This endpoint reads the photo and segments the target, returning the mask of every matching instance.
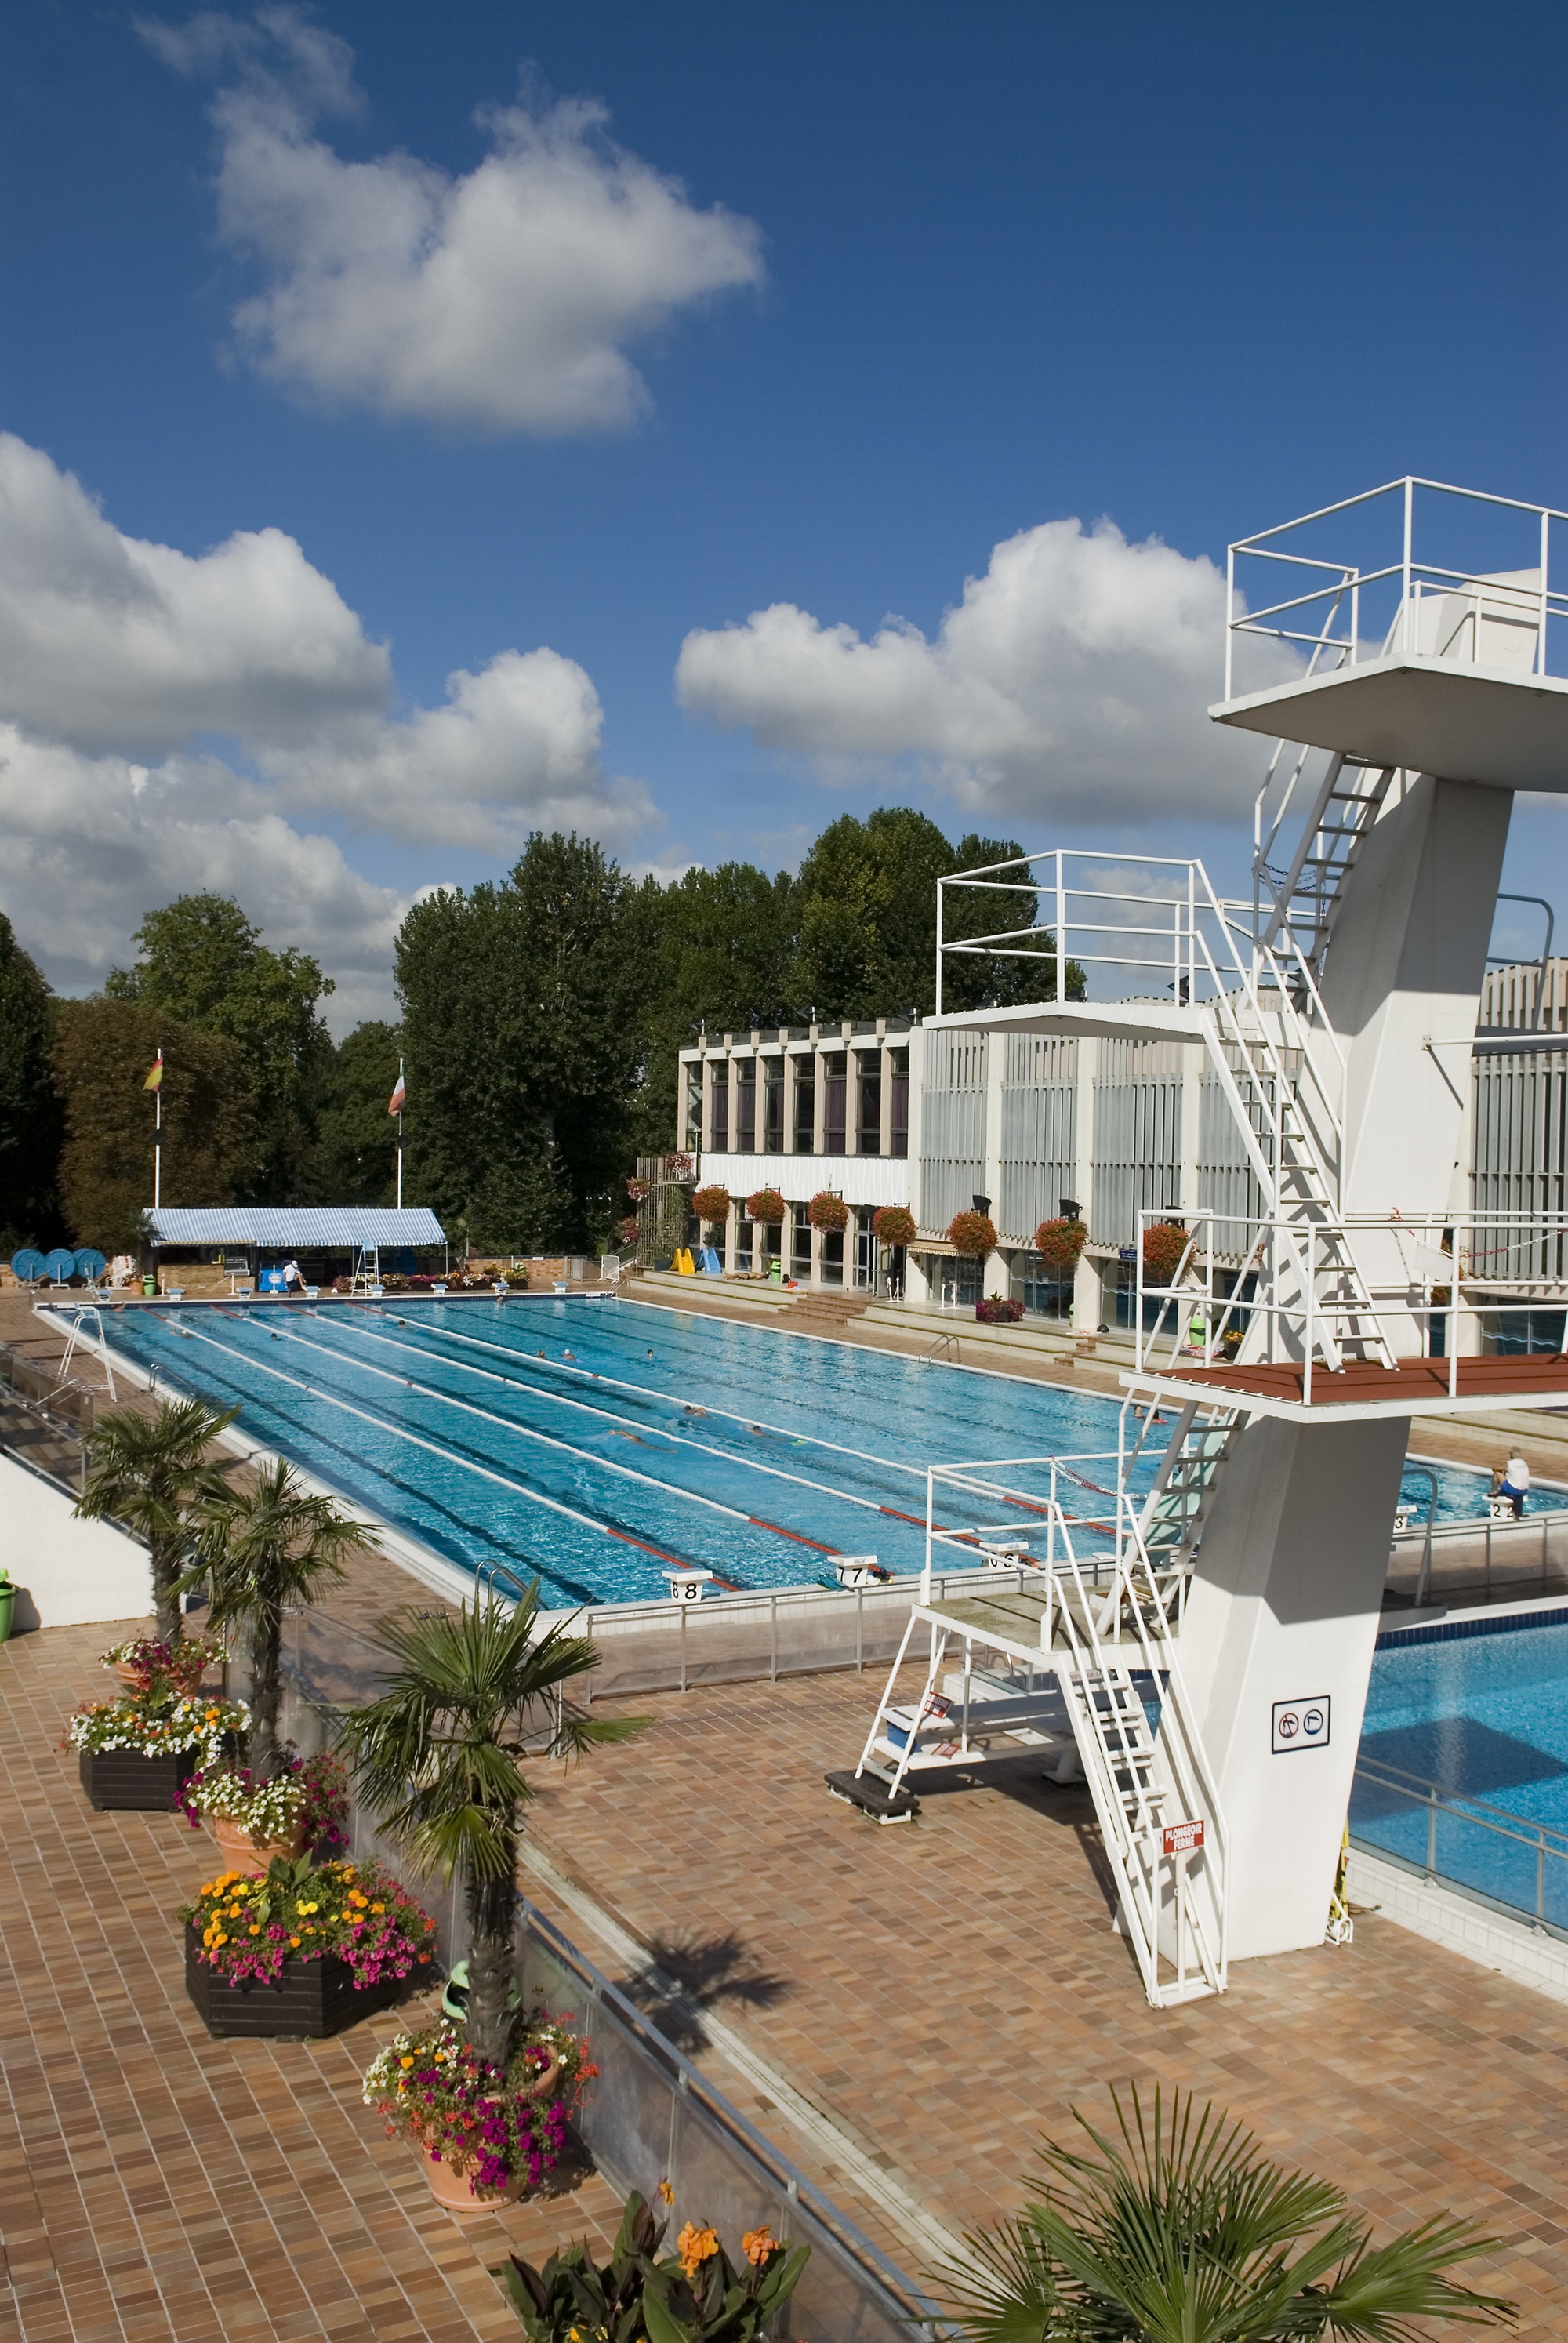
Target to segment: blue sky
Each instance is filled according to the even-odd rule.
[[[345,1015],[386,1003],[389,936],[415,889],[503,870],[531,820],[578,822],[638,868],[739,855],[789,862],[833,813],[897,799],[1024,843],[1198,849],[1240,884],[1253,765],[1202,719],[1221,671],[1208,572],[1231,537],[1408,469],[1564,505],[1562,131],[1568,35],[1557,8],[1375,5],[1314,11],[987,5],[355,5],[204,15],[30,0],[5,18],[0,265],[0,902],[62,985],[95,983],[145,908],[191,883],[220,884],[339,974]],[[1519,807],[1510,884],[1552,894],[1564,868],[1562,812]]]

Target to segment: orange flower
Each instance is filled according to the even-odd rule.
[[[774,2238],[764,2225],[754,2230],[744,2234],[742,2241],[743,2250],[748,2261],[759,2269],[773,2254],[779,2250],[779,2241]]]
[[[667,2207],[673,2203],[674,2190],[668,2177],[662,2177],[658,2185],[657,2194],[661,2203]]]
[[[677,2241],[677,2250],[688,2280],[695,2278],[701,2264],[717,2254],[719,2247],[716,2231],[710,2227],[698,2228],[689,2222],[682,2228]]]

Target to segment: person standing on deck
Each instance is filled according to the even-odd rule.
[[[1521,1518],[1523,1514],[1530,1484],[1530,1470],[1527,1461],[1521,1455],[1513,1455],[1507,1459],[1498,1493],[1511,1502],[1515,1518]]]

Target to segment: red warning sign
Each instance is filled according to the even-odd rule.
[[[1162,1853],[1167,1856],[1201,1851],[1204,1844],[1204,1821],[1199,1818],[1165,1825],[1162,1832]]]

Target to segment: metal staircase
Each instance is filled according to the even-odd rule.
[[[829,1775],[829,1787],[879,1822],[911,1820],[920,1808],[913,1786],[937,1774],[1028,1750],[1050,1760],[1049,1777],[1063,1780],[1070,1739],[1092,1801],[1118,1896],[1117,1924],[1132,1946],[1150,2004],[1161,2007],[1225,1989],[1226,1956],[1225,1824],[1179,1666],[1168,1565],[1145,1549],[1130,1499],[1121,1499],[1114,1554],[1076,1552],[1073,1524],[1054,1500],[1040,1509],[1050,1557],[1034,1567],[1021,1561],[1011,1584],[916,1604],[853,1774]],[[928,1664],[919,1695],[898,1694],[898,1679],[922,1626],[929,1634]],[[954,1643],[962,1646],[962,1670],[948,1674]]]
[[[1292,858],[1283,868],[1271,860],[1302,777],[1310,750],[1299,747],[1296,762],[1264,838],[1265,805],[1287,743],[1279,742],[1259,797],[1255,815],[1254,896],[1259,938],[1272,947],[1288,929],[1302,957],[1320,979],[1333,920],[1352,870],[1387,799],[1396,768],[1355,763],[1338,753],[1332,756]]]
[[[1227,1457],[1231,1433],[1240,1418],[1238,1410],[1191,1402],[1182,1406],[1162,1457],[1154,1483],[1139,1516],[1139,1531],[1151,1567],[1160,1576],[1180,1571],[1183,1583]],[[1150,1409],[1129,1465],[1146,1443],[1154,1411]],[[1166,1610],[1171,1614],[1171,1599],[1166,1596]],[[1180,1587],[1174,1613],[1180,1614]]]

